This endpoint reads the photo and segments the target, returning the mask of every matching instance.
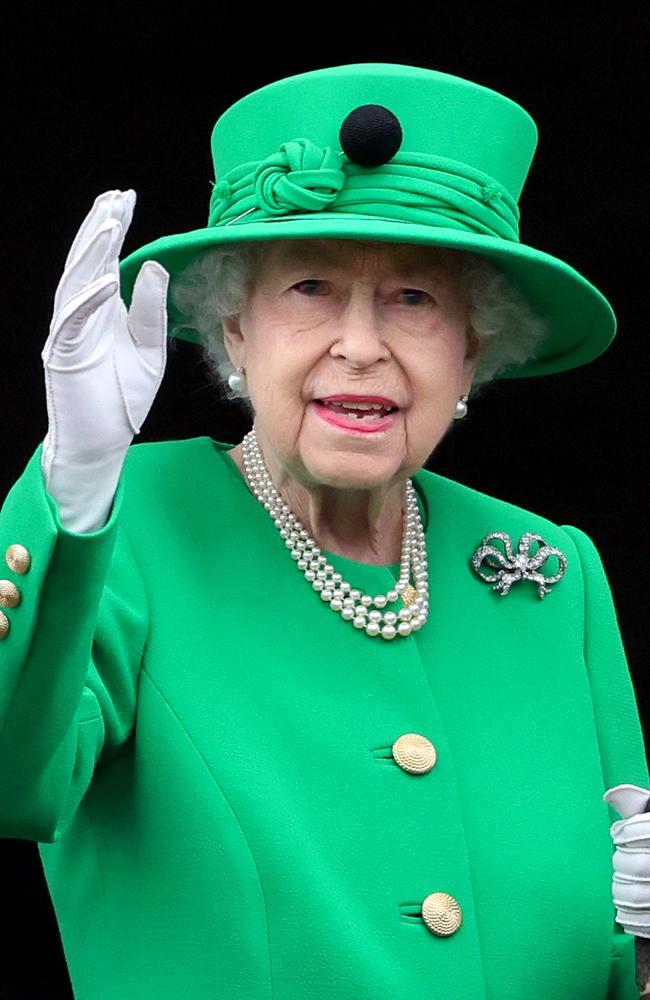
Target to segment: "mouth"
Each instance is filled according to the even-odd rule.
[[[393,400],[377,396],[357,396],[341,394],[313,400],[312,403],[318,415],[329,423],[345,430],[366,433],[388,430],[396,421],[400,408]]]

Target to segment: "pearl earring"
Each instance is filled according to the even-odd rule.
[[[461,419],[466,416],[468,409],[467,405],[468,397],[467,395],[463,395],[456,404],[455,410],[454,419]]]
[[[228,383],[230,387],[234,392],[243,393],[247,387],[247,382],[244,368],[240,366],[228,376]]]

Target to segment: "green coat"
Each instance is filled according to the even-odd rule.
[[[54,499],[43,489],[40,443],[0,510],[0,554],[16,543],[27,548],[32,565],[22,574],[3,561],[2,575],[19,587],[21,602],[3,610],[10,629],[0,643],[0,836],[37,841],[77,1000],[525,1000],[636,1000],[634,941],[613,919],[611,822],[618,817],[601,795],[621,781],[649,785],[642,730],[608,585],[597,551],[587,535],[422,469],[414,478],[428,534],[431,611],[425,627],[407,639],[371,639],[332,612],[303,580],[266,511],[249,492],[224,443],[200,437],[131,446],[108,523],[95,533],[73,534],[62,526]],[[470,557],[486,533],[505,530],[516,545],[524,531],[538,532],[569,559],[566,575],[542,601],[528,579],[500,597],[471,570]],[[437,892],[450,894],[460,907],[462,925],[444,937],[430,930],[422,915],[423,900]],[[415,774],[392,754],[396,739],[410,733],[427,737],[438,755],[434,766]],[[390,568],[330,558],[354,587],[385,592],[394,578]]]

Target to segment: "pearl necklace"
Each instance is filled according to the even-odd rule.
[[[414,487],[410,479],[405,482],[405,508],[399,581],[385,594],[371,596],[351,587],[327,560],[316,543],[276,490],[259,448],[254,427],[242,440],[243,463],[247,479],[255,496],[268,512],[297,565],[313,588],[327,604],[345,620],[371,637],[380,636],[387,640],[400,636],[405,637],[422,627],[428,616],[429,605],[426,542]],[[384,610],[389,603],[393,603],[401,598],[403,604],[398,611]],[[410,581],[412,572],[414,585]]]

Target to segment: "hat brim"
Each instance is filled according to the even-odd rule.
[[[145,260],[156,260],[170,273],[171,281],[187,265],[195,254],[212,246],[255,240],[284,239],[346,238],[427,245],[474,251],[492,259],[512,284],[549,325],[550,335],[542,344],[535,359],[499,373],[496,378],[536,376],[561,372],[589,363],[601,354],[611,342],[616,332],[616,318],[608,300],[585,277],[561,260],[527,245],[464,231],[434,227],[360,215],[310,212],[283,216],[272,220],[206,228],[163,237],[140,247],[120,263],[121,295],[128,307],[137,274]],[[199,344],[198,334],[185,328],[178,337]],[[168,316],[172,320],[173,306],[168,293]]]

